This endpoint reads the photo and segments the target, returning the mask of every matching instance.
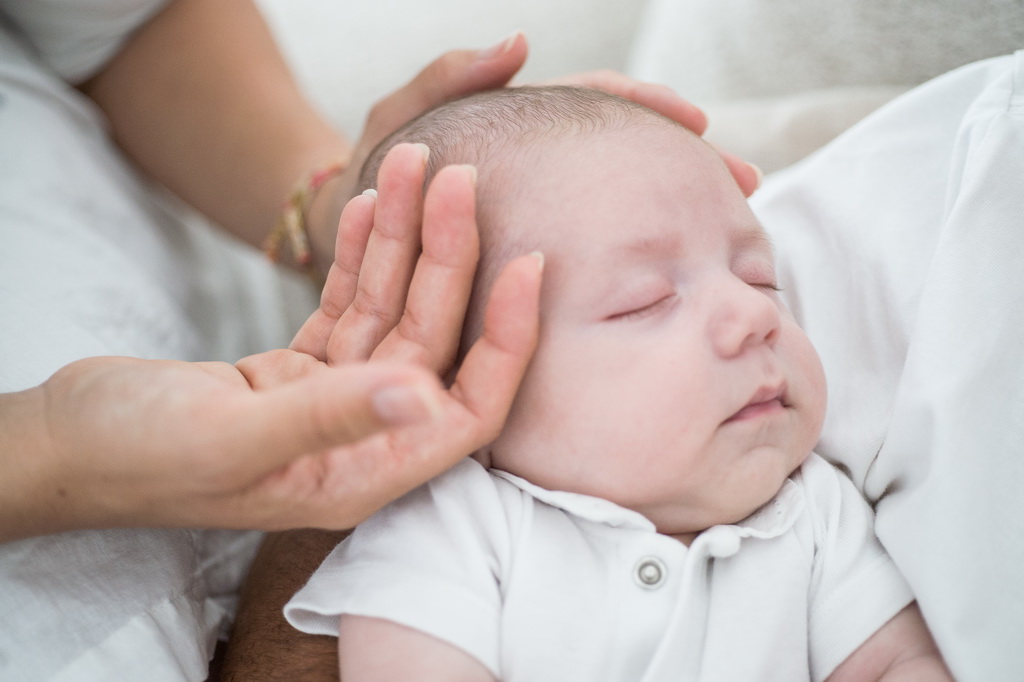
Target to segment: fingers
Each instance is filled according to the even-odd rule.
[[[374,195],[360,195],[348,202],[342,212],[339,224],[334,261],[330,266],[318,308],[302,326],[291,343],[290,348],[312,356],[322,361],[327,361],[328,343],[338,320],[354,299],[357,288],[359,273],[373,224],[376,200]]]
[[[477,449],[497,436],[510,408],[521,380],[537,343],[539,324],[539,300],[543,258],[539,253],[516,258],[504,268],[495,282],[484,315],[483,333],[469,351],[449,393],[479,420],[477,440],[467,452]]]
[[[360,147],[366,153],[388,134],[409,120],[444,101],[477,91],[499,87],[507,83],[525,62],[527,51],[526,40],[522,33],[517,32],[489,48],[478,51],[461,50],[448,52],[427,66],[408,84],[376,105],[368,117]]]
[[[339,517],[355,524],[378,508],[445,470],[494,439],[503,425],[537,341],[542,259],[534,254],[516,259],[506,266],[496,281],[486,310],[483,335],[472,347],[447,396],[442,393],[441,412],[431,421],[391,432],[387,441],[372,439],[327,455],[332,459],[343,462],[342,470],[358,472],[358,490],[339,498],[334,506]]]
[[[707,119],[703,111],[679,96],[670,88],[664,85],[641,82],[611,70],[603,70],[570,76],[551,81],[550,84],[561,84],[578,85],[602,90],[625,98],[647,107],[679,123],[700,136],[707,129]],[[759,186],[762,178],[761,170],[732,154],[718,150],[744,195],[749,197]]]
[[[363,364],[329,368],[252,395],[229,410],[222,421],[231,427],[221,432],[233,451],[224,460],[245,460],[253,483],[238,496],[227,525],[251,526],[256,518],[265,527],[312,525],[346,528],[494,439],[505,420],[537,341],[542,258],[531,254],[510,262],[496,280],[485,314],[483,335],[470,351],[449,392],[445,392],[432,372],[409,365]],[[238,470],[227,465],[221,477],[212,479],[214,490],[238,489]],[[454,168],[449,172],[450,190],[457,197],[469,189],[466,169]]]
[[[711,142],[707,143],[718,153],[744,195],[749,198],[762,182],[763,176],[760,168],[723,149],[717,144]]]
[[[282,349],[277,349],[244,357],[233,366],[222,363],[196,363],[196,366],[210,373],[215,373],[224,380],[232,380],[232,371],[241,376],[252,390],[260,391],[290,382],[309,375],[323,367],[322,363],[306,353]]]
[[[383,364],[364,364],[322,369],[300,379],[277,385],[265,390],[246,393],[224,408],[223,449],[227,481],[214,481],[221,485],[238,486],[237,469],[228,464],[244,460],[251,476],[258,477],[283,466],[302,456],[357,442],[384,429],[428,421],[438,414],[443,389],[436,377],[429,372],[413,366]]]
[[[496,88],[506,84],[522,66],[525,61],[528,47],[525,38],[519,31],[492,46],[478,51],[466,50],[453,51],[446,53],[427,66],[411,81],[399,90],[377,103],[371,110],[367,118],[362,135],[353,152],[349,167],[341,182],[343,194],[350,196],[355,192],[360,169],[371,151],[387,136],[412,119],[433,107],[451,99],[477,91]]]
[[[703,134],[707,126],[707,120],[703,111],[678,95],[668,86],[642,82],[610,70],[603,70],[573,75],[550,81],[551,84],[577,85],[601,90],[630,100],[647,107],[679,123],[699,135]]]
[[[410,287],[405,311],[397,326],[374,353],[374,358],[416,363],[442,373],[449,368],[456,354],[479,255],[479,242],[475,214],[475,169],[470,166],[452,166],[441,169],[431,183],[425,199],[423,229],[423,248]]]
[[[724,161],[727,167],[742,191],[745,197],[749,197],[758,189],[763,179],[763,174],[760,168],[755,165],[748,163],[739,157],[728,152],[718,149],[719,153]]]
[[[378,176],[378,194],[373,217],[373,226],[356,271],[351,268],[356,265],[354,255],[346,267],[348,284],[352,281],[351,272],[358,271],[351,303],[341,316],[327,345],[328,363],[337,364],[368,359],[379,344],[397,323],[403,313],[409,284],[420,249],[421,220],[423,203],[423,184],[429,150],[422,144],[400,144],[389,151],[382,163]]]
[[[359,196],[347,206],[342,216],[336,261],[329,274],[320,305],[296,336],[291,348],[334,364],[373,359],[411,362],[442,372],[450,366],[458,347],[465,310],[468,303],[479,252],[475,215],[475,169],[467,166],[444,168],[436,175],[424,199],[421,193],[426,160],[423,145],[398,145],[387,154],[379,174],[379,197]],[[422,253],[419,240],[422,221]]]

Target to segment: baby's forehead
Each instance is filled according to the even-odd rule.
[[[609,129],[533,138],[509,151],[509,158],[487,170],[489,177],[481,197],[481,235],[486,247],[485,259],[539,250],[559,259],[567,258],[577,262],[591,258],[607,258],[607,252],[629,256],[668,253],[670,245],[714,234],[743,247],[768,244],[768,240],[717,152],[697,136],[668,124],[643,120]]]
[[[577,195],[586,191],[591,202],[600,204],[624,192],[666,192],[673,178],[696,180],[723,190],[737,189],[719,154],[705,141],[679,125],[659,118],[636,116],[630,120],[586,130],[547,128],[497,142],[492,140],[477,156],[481,179],[479,200],[485,205],[528,205],[556,201],[560,207],[586,208]],[[670,202],[698,202],[730,193],[717,191],[710,195],[682,191],[668,198]],[[730,197],[746,204],[741,194]]]
[[[557,190],[568,179],[581,174],[591,177],[593,182],[620,186],[628,173],[635,177],[652,177],[659,169],[649,162],[656,156],[667,155],[696,169],[711,171],[716,164],[724,169],[719,154],[701,138],[676,123],[640,113],[633,115],[630,119],[584,129],[553,126],[490,139],[473,141],[470,149],[463,149],[458,156],[479,167],[484,202],[514,197],[518,200],[534,201],[537,196],[522,196],[516,192],[525,187],[535,190],[539,181],[545,183],[545,188]],[[725,174],[719,173],[721,179],[728,179]]]

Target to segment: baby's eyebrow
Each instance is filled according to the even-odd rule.
[[[774,259],[775,254],[774,249],[774,245],[770,237],[760,224],[754,224],[741,230],[735,239],[735,245],[740,248],[746,248],[765,251]]]
[[[631,239],[620,246],[618,251],[627,253],[633,256],[661,255],[678,253],[682,246],[682,237],[678,234],[672,233],[670,234],[661,234],[654,236]]]

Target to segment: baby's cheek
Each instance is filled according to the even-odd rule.
[[[815,442],[820,434],[827,408],[827,381],[820,358],[808,340],[806,340],[807,349],[803,356],[801,373],[806,384],[804,402],[814,434]]]

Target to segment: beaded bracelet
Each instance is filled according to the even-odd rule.
[[[332,162],[299,181],[293,188],[283,207],[281,215],[264,242],[264,252],[270,261],[275,263],[280,261],[282,245],[287,241],[293,257],[297,264],[312,275],[316,275],[309,240],[306,214],[318,190],[331,178],[343,172],[346,166],[340,162]]]

